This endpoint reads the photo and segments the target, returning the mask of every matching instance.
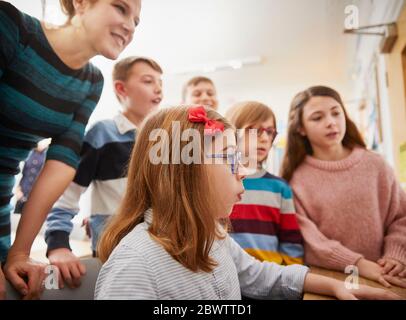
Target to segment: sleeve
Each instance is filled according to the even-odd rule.
[[[48,251],[58,248],[66,248],[70,249],[69,240],[69,236],[73,228],[72,220],[79,211],[79,201],[81,196],[86,190],[97,175],[97,171],[99,159],[99,154],[98,150],[95,146],[98,135],[104,129],[96,124],[85,136],[80,158],[80,162],[73,181],[54,205],[46,220],[46,228],[45,237],[48,247]]]
[[[145,258],[139,251],[124,246],[122,246],[114,251],[108,260],[103,266],[98,277],[95,290],[95,300],[155,300],[159,299],[157,292],[153,271],[149,267]]]
[[[388,167],[387,172],[388,170],[387,176],[391,177],[392,181],[390,192],[390,202],[389,211],[385,223],[384,250],[384,258],[391,258],[399,261],[406,265],[406,193],[401,187],[399,182],[397,181],[392,169]]]
[[[48,246],[47,253],[51,250],[59,248],[66,248],[71,250],[69,243],[69,237],[73,227],[72,219],[76,216],[79,211],[79,202],[81,194],[85,192],[86,188],[82,187],[74,182],[72,182],[55,204],[47,217],[46,222],[45,240]]]
[[[300,265],[282,266],[272,262],[261,262],[257,260],[244,251],[232,238],[228,236],[231,254],[237,269],[242,294],[247,297],[257,299],[286,299],[293,300],[302,298],[305,278],[309,270],[307,267]]]
[[[77,169],[80,159],[80,155],[85,129],[89,119],[100,98],[104,81],[100,71],[98,71],[97,81],[94,86],[93,91],[87,98],[83,104],[75,113],[70,127],[62,134],[53,138],[47,154],[47,160],[58,160],[76,169]]]
[[[27,158],[23,164],[23,167],[21,171],[21,178],[19,184],[22,188],[22,192],[24,193],[24,196],[28,196],[27,190],[24,189],[26,189],[25,186],[28,182],[28,179],[30,163],[32,162],[33,154],[33,152],[35,151],[31,150]]]
[[[320,231],[316,225],[308,216],[300,201],[298,197],[294,197],[294,201],[296,208],[298,221],[305,244],[304,248],[305,252],[305,262],[321,267],[340,271],[344,271],[347,265],[355,265],[359,259],[363,257],[361,254],[354,252],[341,244],[339,241],[329,239]]]
[[[280,213],[280,223],[278,235],[279,243],[279,251],[282,256],[283,262],[285,265],[298,264],[303,264],[304,253],[303,242],[303,238],[299,226],[294,206],[292,191],[288,185],[282,190]]]
[[[20,40],[19,29],[18,24],[21,20],[21,16],[19,12],[15,7],[8,3],[0,0],[0,67],[0,78],[1,78],[5,70],[15,56]]]

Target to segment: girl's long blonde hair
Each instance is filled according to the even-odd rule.
[[[297,94],[290,105],[288,128],[287,146],[282,164],[281,175],[285,180],[290,181],[292,178],[295,171],[304,160],[307,155],[312,155],[313,151],[310,143],[307,137],[303,136],[299,133],[299,129],[303,127],[303,111],[304,107],[312,97],[330,97],[337,101],[341,106],[344,113],[346,125],[346,131],[342,143],[347,148],[352,149],[356,146],[366,148],[366,146],[361,135],[353,121],[349,118],[345,109],[344,104],[339,93],[331,88],[323,86],[314,86]]]
[[[175,107],[158,111],[147,119],[137,137],[137,141],[133,150],[129,166],[127,188],[117,214],[113,216],[101,237],[98,247],[98,256],[104,262],[108,259],[113,250],[126,235],[138,224],[144,221],[144,212],[152,207],[153,217],[149,230],[150,235],[176,260],[184,266],[194,272],[201,270],[207,272],[211,271],[217,264],[208,255],[215,239],[222,236],[213,213],[215,209],[207,172],[204,165],[196,164],[176,164],[171,162],[167,164],[152,164],[149,157],[150,149],[160,141],[151,141],[150,136],[154,129],[163,129],[168,133],[169,159],[172,159],[172,146],[178,142],[172,139],[173,121],[180,121],[180,134],[186,130],[192,128],[197,129],[200,133],[202,147],[204,143],[204,123],[193,123],[188,120],[188,107]],[[225,129],[232,128],[231,124],[211,108],[206,108],[208,118],[220,121],[225,124]],[[180,141],[180,151],[186,145],[191,141]]]

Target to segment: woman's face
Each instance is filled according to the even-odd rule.
[[[303,127],[299,131],[300,134],[307,137],[313,148],[317,148],[323,150],[327,150],[338,145],[341,145],[346,131],[346,121],[344,111],[341,105],[334,99],[330,97],[312,97],[304,107],[303,111],[302,120]]]
[[[75,10],[81,16],[82,25],[88,41],[93,50],[98,54],[102,55],[110,59],[117,59],[119,55],[127,46],[132,41],[135,28],[139,22],[139,18],[141,6],[141,0],[98,0],[93,3],[89,0],[85,0],[81,6]]]
[[[245,168],[239,163],[233,163],[232,159],[237,151],[235,134],[233,130],[229,129],[215,139],[215,143],[206,152],[206,157],[214,161],[212,161],[205,165],[208,171],[209,182],[211,187],[210,191],[215,199],[216,208],[215,216],[217,219],[226,218],[229,216],[235,203],[239,202],[244,191],[242,180],[245,174]],[[210,158],[215,155],[224,155],[224,159],[216,157],[217,158]]]

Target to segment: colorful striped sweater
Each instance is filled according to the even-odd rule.
[[[53,50],[45,35],[39,20],[21,12],[12,5],[0,0],[0,260],[4,260],[10,245],[10,219],[12,190],[15,183],[15,176],[19,171],[19,163],[27,158],[30,152],[36,145],[38,141],[44,138],[53,138],[47,153],[47,160],[58,160],[74,168],[78,166],[81,147],[86,125],[101,95],[103,84],[103,77],[100,71],[89,63],[82,68],[75,70],[68,67]]]
[[[232,229],[230,234],[237,243],[248,253],[262,261],[269,261],[284,265],[299,264],[303,264],[303,240],[296,217],[292,196],[292,192],[288,184],[283,180],[263,170],[261,170],[253,175],[246,177],[243,181],[245,191],[241,202],[235,205],[230,217]]]

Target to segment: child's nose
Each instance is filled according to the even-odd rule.
[[[334,117],[330,116],[329,115],[326,119],[326,123],[327,127],[330,127],[335,124],[335,120]]]
[[[266,141],[270,138],[267,132],[265,130],[261,132],[259,136],[260,141]]]
[[[160,93],[162,92],[162,86],[158,84],[157,86],[156,84],[155,91],[155,92]]]
[[[205,100],[210,100],[210,96],[205,92],[203,92],[201,96],[202,99]]]

